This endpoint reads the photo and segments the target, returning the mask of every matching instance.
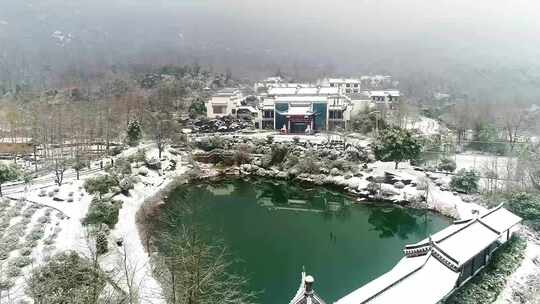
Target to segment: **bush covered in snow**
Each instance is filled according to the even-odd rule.
[[[134,188],[134,184],[131,178],[129,177],[125,177],[120,181],[119,186],[122,191],[122,192],[126,193],[130,190]]]
[[[97,225],[106,224],[111,230],[115,226],[118,221],[118,217],[121,206],[121,202],[117,201],[102,200],[98,198],[94,198],[91,203],[89,207],[88,212],[86,216],[83,220],[83,225]]]
[[[118,186],[118,181],[111,176],[107,174],[108,175],[97,176],[99,177],[91,178],[87,179],[85,183],[84,182],[84,187],[87,192],[91,194],[98,194],[101,196],[111,191],[114,187]]]
[[[447,158],[442,158],[440,161],[440,162],[437,167],[438,170],[446,172],[453,172],[456,170],[457,166],[455,161],[451,159]]]
[[[100,294],[105,285],[105,281],[103,277],[99,275],[95,275],[96,271],[89,260],[81,257],[76,252],[67,252],[51,257],[46,264],[32,271],[27,286],[26,292],[28,296],[38,303],[66,303],[66,298],[71,303],[92,303],[96,302],[94,296]]]
[[[7,277],[12,278],[17,277],[21,275],[21,269],[18,267],[13,265],[9,265],[6,271],[6,273]]]
[[[508,194],[505,199],[506,203],[506,207],[524,219],[524,222],[530,226],[535,230],[540,231],[540,196],[539,194],[520,192]]]
[[[11,280],[3,279],[5,280],[0,279],[0,291],[3,291],[11,289],[14,285],[14,282]]]
[[[33,262],[32,258],[31,258],[27,256],[19,256],[21,257],[17,257],[10,261],[9,265],[15,266],[21,268],[25,267],[29,265]]]
[[[470,170],[462,169],[456,175],[452,177],[450,184],[451,189],[458,192],[465,193],[474,193],[478,192],[480,176],[478,172],[473,169]]]

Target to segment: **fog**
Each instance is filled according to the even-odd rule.
[[[22,81],[35,81],[45,70],[50,78],[71,69],[98,73],[101,69],[112,66],[179,64],[197,62],[217,70],[230,68],[236,77],[263,77],[280,69],[297,78],[314,78],[324,75],[357,75],[375,73],[391,74],[402,81],[405,90],[413,91],[422,85],[445,91],[462,91],[477,98],[484,96],[495,98],[514,95],[523,98],[540,95],[536,92],[540,86],[540,2],[533,0],[338,0],[331,1],[299,0],[108,0],[0,0],[0,80],[9,77]]]

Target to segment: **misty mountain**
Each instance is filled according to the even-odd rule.
[[[116,0],[112,1],[54,0],[0,0],[0,80],[37,82],[44,78],[61,80],[67,70],[95,73],[113,66],[177,64],[195,62],[220,70],[230,68],[237,77],[263,77],[280,69],[297,78],[316,77],[329,74],[354,75],[375,73],[390,74],[399,79],[409,94],[424,95],[437,90],[474,96],[477,100],[499,98],[535,98],[540,96],[540,43],[536,36],[540,31],[540,3],[532,0],[509,1],[423,0],[334,1],[330,2],[299,0],[264,0],[260,1],[238,0]]]

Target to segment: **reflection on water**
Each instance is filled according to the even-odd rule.
[[[271,210],[283,210],[296,211],[319,212],[326,219],[330,219],[334,217],[341,219],[346,219],[350,214],[349,206],[353,203],[343,195],[323,188],[309,188],[301,185],[278,181],[269,182],[260,180],[252,182],[256,193],[257,203]]]

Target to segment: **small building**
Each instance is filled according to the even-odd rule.
[[[242,106],[243,94],[239,89],[233,88],[226,88],[221,90],[216,93],[206,102],[207,116],[209,118],[215,118],[232,115],[236,115],[237,109]]]
[[[355,94],[361,92],[361,79],[355,78],[326,78],[319,81],[319,85],[326,87],[337,88],[339,89],[340,93],[345,94]]]

